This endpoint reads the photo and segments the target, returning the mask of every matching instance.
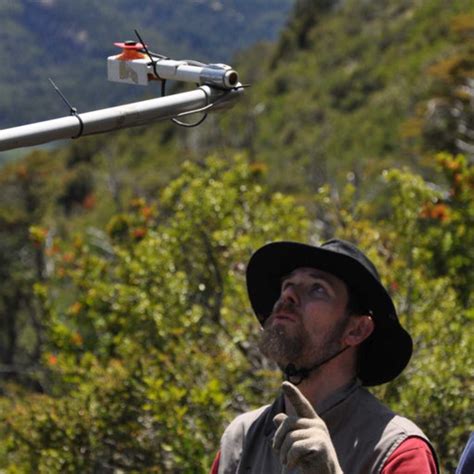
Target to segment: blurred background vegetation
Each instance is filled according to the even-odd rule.
[[[144,88],[106,82],[106,58],[119,52],[113,43],[129,39],[137,40],[133,29],[137,29],[152,51],[177,59],[187,58],[207,62],[229,62],[236,52],[258,41],[275,40],[289,13],[293,0],[180,0],[179,7],[171,0],[151,0],[140,2],[121,0],[102,2],[91,0],[72,2],[65,0],[1,0],[0,5],[1,28],[0,73],[0,128],[22,125],[26,122],[51,119],[68,112],[49,84],[48,77],[52,77],[71,102],[82,112],[127,102],[152,93]]]
[[[47,0],[43,2],[1,2],[3,54],[1,75],[19,73],[25,83],[0,75],[3,126],[62,115],[51,92],[37,88],[41,74],[63,77],[73,102],[88,98],[88,110],[101,106],[104,83],[113,101],[129,92],[115,92],[97,68],[111,52],[108,44],[138,26],[151,44],[197,59],[230,62],[252,86],[233,110],[210,116],[199,128],[182,130],[166,123],[79,140],[53,150],[34,150],[22,157],[4,154],[0,175],[0,372],[0,469],[8,473],[111,472],[207,472],[215,454],[223,428],[235,414],[271,401],[281,377],[256,349],[258,326],[246,299],[244,270],[251,252],[267,241],[281,239],[320,242],[334,235],[357,242],[376,263],[416,344],[410,367],[397,380],[374,390],[386,403],[418,423],[433,441],[445,472],[453,472],[469,433],[473,431],[474,139],[474,8],[470,0],[291,1],[183,1],[179,9],[164,0],[126,6],[124,1],[72,4]],[[65,37],[84,30],[88,32],[78,49]],[[39,17],[51,30],[38,33]],[[32,77],[21,73],[26,66],[36,73]],[[201,28],[188,28],[192,18]]]

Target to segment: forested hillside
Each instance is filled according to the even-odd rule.
[[[145,2],[133,2],[121,0],[102,2],[91,0],[72,2],[65,0],[0,1],[0,41],[2,45],[0,55],[0,129],[64,115],[68,112],[49,84],[48,78],[52,77],[75,106],[81,111],[124,103],[147,93],[145,88],[106,83],[106,57],[119,52],[112,43],[135,38],[134,29],[138,30],[153,51],[178,59],[192,59],[208,62],[230,62],[235,52],[258,41],[273,40],[283,25],[294,0],[181,0],[177,3],[169,0],[149,0]]]
[[[302,1],[290,26],[282,35],[275,50],[271,52],[261,78],[250,92],[251,102],[240,107],[241,119],[228,115],[224,119],[232,123],[232,140],[252,149],[260,159],[273,165],[275,181],[289,189],[298,189],[302,184],[313,191],[323,183],[341,178],[350,170],[357,176],[368,170],[378,174],[385,166],[395,163],[413,164],[418,168],[425,164],[416,151],[425,139],[439,147],[455,152],[467,150],[443,142],[443,135],[436,136],[435,128],[451,120],[442,110],[446,92],[441,89],[449,85],[450,74],[455,74],[465,85],[472,68],[473,53],[472,26],[473,4],[467,0],[453,1],[432,0],[419,2],[389,1],[365,2],[358,1],[322,2]],[[257,130],[251,129],[258,113]],[[463,106],[471,107],[468,100]]]
[[[207,472],[225,425],[235,414],[271,400],[281,375],[257,351],[258,326],[247,301],[244,278],[245,266],[252,252],[266,241],[282,239],[320,242],[334,235],[358,243],[375,262],[415,343],[413,359],[405,372],[396,380],[373,390],[388,404],[414,420],[430,436],[439,454],[443,472],[452,472],[474,423],[472,388],[474,381],[474,106],[474,6],[467,0],[298,1],[285,29],[275,44],[259,43],[239,52],[235,64],[244,82],[252,83],[241,103],[229,111],[212,115],[198,128],[181,129],[168,122],[74,141],[55,152],[37,151],[0,169],[0,269],[3,284],[0,290],[0,365],[3,375],[0,387],[0,468],[10,472]]]

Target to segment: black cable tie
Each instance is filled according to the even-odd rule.
[[[70,138],[75,139],[79,138],[82,136],[84,129],[84,124],[82,119],[79,114],[78,114],[76,109],[72,110],[71,108],[71,116],[75,116],[78,119],[79,123],[79,130],[78,134]]]
[[[78,134],[70,138],[75,139],[76,139],[83,135],[84,125],[82,119],[78,113],[77,108],[72,106],[71,104],[59,88],[50,77],[49,80],[52,86],[61,98],[69,108],[70,114],[71,116],[75,116],[78,119],[79,123],[79,130]]]

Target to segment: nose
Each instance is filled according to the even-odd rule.
[[[296,285],[288,285],[282,290],[280,295],[279,302],[281,304],[287,304],[294,305],[298,304],[299,300],[299,298],[297,290],[295,286]]]

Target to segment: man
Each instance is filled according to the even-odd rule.
[[[250,301],[256,315],[263,327],[260,348],[264,354],[276,362],[285,374],[288,381],[283,383],[282,392],[272,404],[239,416],[231,423],[222,436],[220,449],[213,464],[212,473],[238,473],[369,474],[436,474],[438,470],[436,456],[428,439],[414,423],[393,413],[362,387],[386,383],[400,374],[410,360],[413,340],[400,324],[391,298],[381,283],[376,268],[364,254],[351,243],[334,239],[318,247],[292,242],[275,242],[262,247],[252,256],[247,269],[247,284]]]

